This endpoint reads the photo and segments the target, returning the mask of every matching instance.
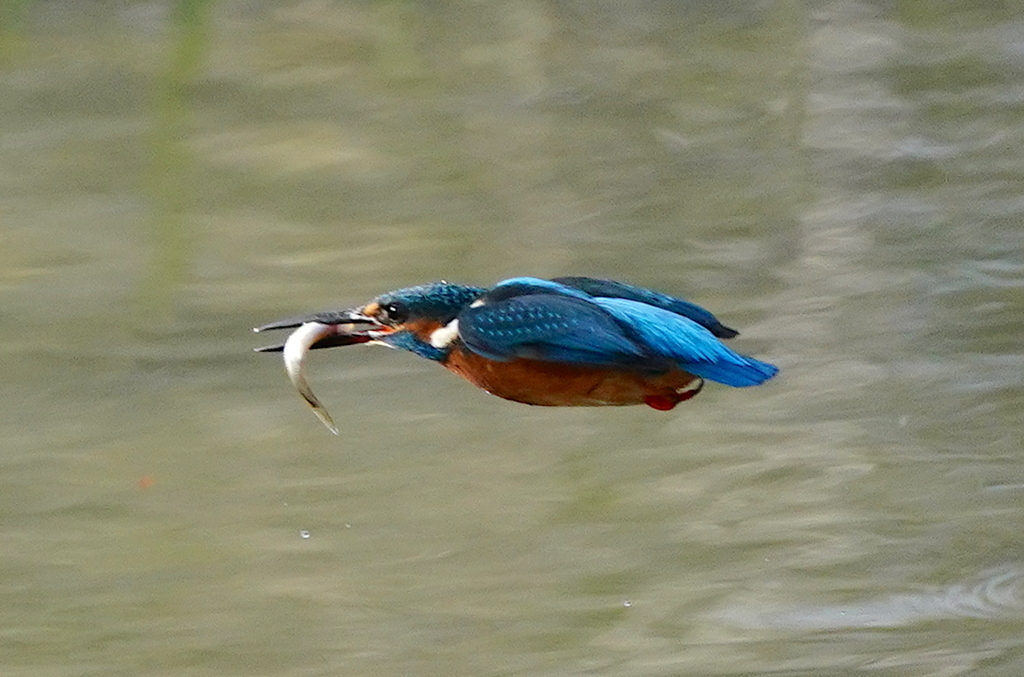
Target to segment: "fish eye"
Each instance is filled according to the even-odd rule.
[[[382,307],[381,311],[386,321],[393,324],[399,324],[405,321],[408,317],[408,311],[404,304],[397,302],[390,302]]]

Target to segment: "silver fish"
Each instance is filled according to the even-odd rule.
[[[284,344],[283,353],[284,364],[288,375],[293,385],[304,399],[310,406],[317,417],[331,432],[337,435],[338,430],[331,416],[313,392],[304,375],[305,358],[313,344],[337,332],[337,327],[316,322],[307,322],[291,333]]]

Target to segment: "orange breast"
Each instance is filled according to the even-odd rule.
[[[475,385],[499,397],[532,405],[551,406],[589,406],[646,404],[660,410],[668,410],[680,402],[696,395],[702,382],[692,375],[677,368],[658,375],[650,375],[623,370],[563,364],[526,359],[501,362],[490,360],[457,346],[450,354],[445,364],[447,368]]]

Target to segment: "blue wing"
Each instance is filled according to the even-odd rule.
[[[695,305],[654,292],[615,282],[582,278],[558,278],[551,281],[525,277],[502,281],[459,315],[459,334],[468,349],[492,360],[507,361],[520,357],[558,362],[662,371],[673,364],[696,376],[739,388],[762,383],[777,373],[776,366],[734,353],[715,336],[730,337],[737,333],[721,325],[711,313]]]
[[[642,344],[630,338],[612,316],[586,299],[541,292],[501,299],[502,293],[496,295],[500,300],[494,301],[489,295],[484,297],[484,304],[464,309],[459,315],[459,335],[466,346],[474,352],[490,359],[504,361],[520,358],[599,366],[642,368],[651,362],[651,355]]]
[[[694,321],[665,309],[622,298],[596,298],[592,301],[621,322],[629,326],[641,342],[654,352],[677,363],[684,370],[697,376],[735,387],[743,387],[757,385],[777,374],[778,369],[773,365],[737,354],[719,341],[709,329]]]
[[[738,335],[737,331],[721,324],[711,312],[695,304],[651,290],[615,281],[576,276],[554,278],[552,282],[579,290],[593,297],[616,298],[629,300],[670,311],[687,318],[706,328],[718,338],[732,338]]]
[[[486,295],[486,299],[491,302],[503,300],[515,297],[541,294],[565,296],[588,300],[592,295],[581,289],[564,284],[556,280],[548,280],[523,276],[504,280],[496,284]]]

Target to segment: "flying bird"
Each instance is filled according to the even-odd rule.
[[[304,376],[304,359],[311,349],[374,343],[405,350],[436,362],[475,385],[502,398],[531,405],[556,406],[646,405],[665,412],[700,392],[706,379],[738,388],[759,385],[777,374],[777,366],[738,354],[720,341],[738,335],[701,306],[655,291],[615,281],[583,277],[534,278],[517,276],[487,288],[441,281],[388,292],[359,307],[279,321],[257,327],[254,331],[296,329],[283,344],[257,348],[258,353],[282,351],[290,380],[323,423],[334,433],[338,431],[327,411],[313,393]]]

